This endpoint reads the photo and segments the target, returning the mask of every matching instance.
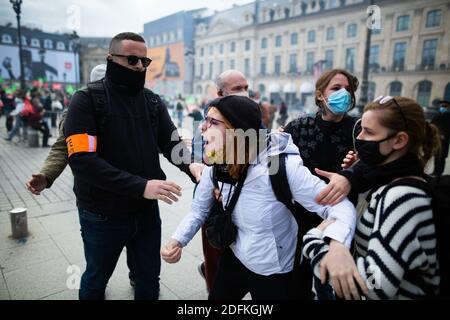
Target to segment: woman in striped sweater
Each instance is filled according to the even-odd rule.
[[[359,219],[356,230],[354,260],[355,268],[366,282],[368,291],[364,290],[368,299],[413,299],[422,298],[437,292],[439,284],[438,263],[436,255],[436,240],[430,196],[413,182],[424,182],[423,173],[425,165],[439,146],[439,137],[437,128],[425,121],[423,110],[416,102],[408,98],[387,96],[378,98],[365,107],[361,122],[362,130],[355,142],[355,147],[360,159],[367,167],[364,177],[366,184],[370,183],[372,188],[366,199],[367,205]],[[326,254],[329,247],[326,240],[322,238],[322,231],[333,221],[324,221],[321,225],[309,231],[304,238],[303,256],[310,259],[314,273],[315,281],[326,283],[327,273],[319,267],[325,260],[333,258]],[[329,274],[330,283],[338,296],[352,298],[349,288],[340,285],[344,278],[338,274]]]

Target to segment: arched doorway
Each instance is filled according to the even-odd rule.
[[[445,88],[444,96],[444,100],[449,101],[450,101],[450,83],[448,83]]]

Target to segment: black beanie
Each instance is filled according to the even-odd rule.
[[[209,103],[209,107],[216,107],[229,122],[233,125],[235,129],[241,129],[245,130],[252,129],[259,130],[261,126],[261,112],[258,104],[249,98],[243,96],[233,95],[222,97],[214,100]]]

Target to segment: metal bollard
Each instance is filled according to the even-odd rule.
[[[39,147],[39,134],[37,130],[35,129],[30,128],[28,131],[28,146],[33,148],[34,147]]]
[[[17,239],[20,238],[27,237],[28,235],[27,213],[27,209],[25,208],[15,208],[10,211],[10,216],[12,233],[12,237]]]

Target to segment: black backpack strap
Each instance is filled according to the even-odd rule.
[[[247,165],[242,173],[239,178],[237,184],[236,188],[232,196],[230,201],[227,206],[226,205],[225,212],[230,215],[233,211],[238,199],[244,184],[247,175],[248,169],[248,165]]]
[[[287,154],[283,153],[276,156],[271,157],[269,161],[269,165],[277,167],[275,162],[278,162],[278,170],[275,174],[269,175],[272,186],[273,191],[278,201],[282,202],[295,216],[295,201],[293,198],[289,185],[286,170],[286,162]]]
[[[275,165],[278,161],[278,170],[274,175],[269,175],[273,191],[278,201],[282,203],[290,210],[296,221],[298,226],[297,245],[295,253],[294,266],[299,266],[301,259],[301,254],[303,237],[307,231],[305,227],[311,225],[305,221],[300,221],[305,219],[306,216],[300,217],[300,213],[306,211],[299,203],[294,200],[289,184],[287,176],[286,164],[287,154],[283,153],[276,156],[270,157],[269,166]],[[314,213],[309,213],[313,217]]]
[[[159,116],[159,110],[163,103],[162,104],[161,98],[150,90],[145,88],[144,89],[144,95],[146,102],[147,107],[150,115],[151,124],[153,133],[154,133],[155,138],[158,142],[158,138]]]
[[[104,79],[102,79],[97,81],[88,83],[87,89],[91,97],[94,109],[95,116],[97,129],[97,136],[100,137],[102,136],[104,130],[107,112],[107,108],[108,106],[106,93],[104,85]]]

